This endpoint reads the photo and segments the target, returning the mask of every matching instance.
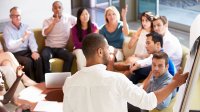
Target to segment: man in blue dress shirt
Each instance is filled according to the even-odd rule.
[[[42,61],[38,52],[37,53],[38,46],[37,44],[33,33],[28,26],[28,25],[21,23],[21,12],[19,8],[18,7],[14,7],[10,9],[10,16],[11,22],[8,23],[5,27],[3,32],[3,36],[5,41],[6,46],[8,50],[8,51],[12,52],[21,65],[22,65],[26,68],[24,70],[27,75],[31,78],[38,82],[39,82],[44,80],[44,76],[43,71]]]

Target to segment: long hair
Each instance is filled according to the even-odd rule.
[[[78,38],[80,43],[81,42],[82,42],[83,39],[82,34],[83,36],[82,31],[82,26],[80,18],[81,15],[84,10],[88,10],[85,8],[80,8],[77,13],[77,24],[76,25]],[[89,18],[87,30],[87,34],[91,33],[92,32],[91,23],[91,19]]]
[[[151,31],[153,31],[153,17],[154,17],[152,13],[153,12],[147,11],[146,11],[142,13],[140,17],[141,25],[142,29],[143,28],[142,23],[142,17],[146,17],[148,21],[152,22],[151,23]]]

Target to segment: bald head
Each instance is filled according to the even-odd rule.
[[[84,54],[86,58],[86,59],[90,57],[93,57],[95,54],[95,52],[97,49],[105,47],[106,43],[105,37],[103,35],[95,33],[90,33],[92,34],[87,35],[85,39],[83,40],[82,49]]]

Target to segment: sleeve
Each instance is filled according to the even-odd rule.
[[[98,27],[96,23],[92,23],[92,32],[94,32],[98,30]]]
[[[42,35],[44,36],[48,36],[46,35],[45,35],[44,31],[47,27],[48,29],[48,27],[50,24],[47,18],[45,21],[44,19],[42,30]]]
[[[81,46],[81,41],[80,43],[78,38],[76,26],[74,26],[71,30],[72,34],[72,38],[74,45],[77,50],[78,46]]]
[[[71,28],[76,24],[77,18],[76,17],[71,15],[70,17],[69,15],[70,24],[71,22],[71,27],[69,28]]]
[[[176,72],[176,69],[174,63],[173,62],[169,57],[168,63],[169,67],[168,70],[171,75],[174,76]]]
[[[153,56],[152,53],[149,57],[141,60],[136,61],[136,63],[140,65],[141,69],[142,68],[152,65],[152,58]]]
[[[153,109],[157,106],[157,99],[154,93],[153,92],[149,93],[148,93],[141,88],[133,84],[129,79],[124,76],[123,76],[121,77],[120,77],[118,82],[117,83],[117,87],[119,88],[119,92],[121,96],[125,98],[129,103],[142,109],[152,110]]]
[[[11,30],[13,30],[8,28],[8,27],[5,27],[3,33],[3,38],[4,38],[7,49],[14,50],[19,48],[21,44],[23,44],[23,42],[21,40],[21,38],[16,40],[14,40],[11,34]]]
[[[168,55],[170,58],[173,54],[174,52],[175,51],[171,49],[174,47],[176,48],[176,46],[174,44],[174,42],[166,41],[163,45],[164,50]]]
[[[73,112],[70,107],[69,101],[70,102],[68,99],[66,94],[67,94],[66,90],[67,92],[67,87],[68,77],[65,81],[63,88],[64,97],[63,100],[63,112]]]
[[[37,53],[38,49],[37,51],[38,47],[38,46],[36,42],[35,37],[33,32],[31,32],[31,34],[29,38],[28,37],[29,40],[29,44],[28,42],[29,45],[29,47],[33,53],[34,52],[36,51]]]
[[[172,92],[164,101],[159,104],[158,104],[156,108],[160,110],[161,110],[169,106],[170,103],[172,98]],[[166,86],[167,86],[170,81],[169,79],[168,82],[161,84],[161,85],[157,90]]]
[[[164,101],[159,104],[158,104],[156,108],[159,110],[161,110],[169,106],[170,102],[171,102],[172,94],[170,94]]]

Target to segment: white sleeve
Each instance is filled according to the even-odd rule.
[[[47,27],[48,29],[48,27],[50,24],[47,18],[45,21],[44,19],[42,30],[42,35],[44,36],[48,36],[46,35],[45,35],[44,31]]]
[[[131,104],[138,107],[142,109],[152,110],[153,109],[157,106],[157,99],[154,93],[153,92],[149,93],[148,93],[143,89],[133,84],[129,79],[124,76],[120,77],[118,82],[117,85],[118,87],[119,85],[119,90],[122,96],[123,97]]]
[[[153,56],[152,53],[149,57],[141,60],[136,61],[136,63],[140,65],[141,69],[142,68],[152,65],[152,58]]]

